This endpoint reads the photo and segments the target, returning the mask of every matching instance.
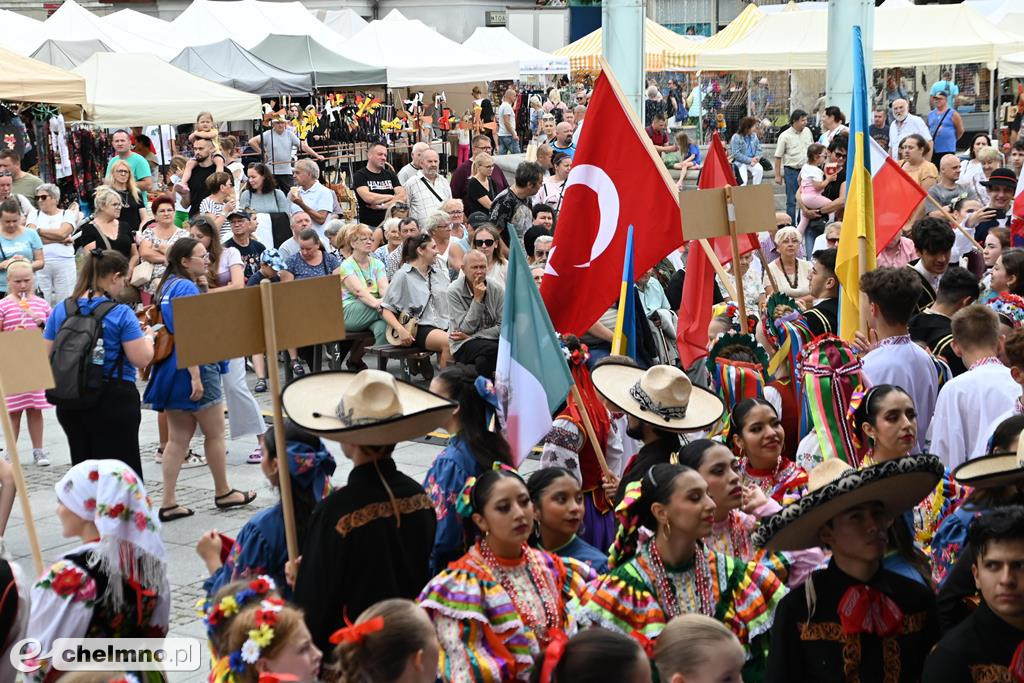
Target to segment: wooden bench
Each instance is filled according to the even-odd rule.
[[[396,346],[388,344],[370,346],[366,348],[366,353],[377,355],[379,370],[386,371],[389,359],[396,359],[400,362],[402,377],[405,381],[411,381],[411,375],[408,362],[412,359],[428,359],[432,354],[414,347]]]
[[[349,351],[357,341],[368,345],[374,341],[373,333],[369,331],[354,332],[347,335],[346,339],[318,345],[314,350],[314,361],[310,371],[315,373],[323,370],[325,363],[328,370],[339,370],[343,368],[343,362]],[[286,351],[280,351],[279,358],[284,365],[285,381],[290,382],[294,377],[291,365],[291,360]]]

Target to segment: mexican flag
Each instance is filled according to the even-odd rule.
[[[511,243],[495,381],[500,407],[501,418],[517,467],[527,457],[531,450],[550,430],[553,412],[564,402],[572,384],[568,367],[543,301],[531,275],[522,243],[509,225]]]

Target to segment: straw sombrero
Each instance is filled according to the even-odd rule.
[[[1024,460],[1019,460],[1016,452],[1000,451],[968,460],[953,470],[952,475],[957,483],[977,488],[994,488],[1022,482],[1024,478]]]
[[[808,490],[800,499],[772,515],[763,519],[751,537],[756,545],[774,551],[801,550],[820,546],[818,534],[821,527],[842,512],[858,505],[876,501],[883,504],[887,514],[893,518],[916,505],[935,488],[943,475],[943,465],[936,456],[924,454],[906,456],[861,469],[855,469],[839,459],[828,459],[810,471],[808,478]]]
[[[724,409],[723,401],[714,393],[693,384],[684,372],[676,367],[665,365],[656,365],[646,370],[625,363],[609,362],[596,367],[592,373],[592,380],[596,389],[608,400],[625,412],[660,429],[677,432],[694,431],[710,426],[720,418]]]
[[[388,445],[418,437],[440,426],[455,411],[456,403],[379,370],[364,370],[359,372],[338,371],[310,374],[293,380],[282,390],[282,405],[289,418],[299,427],[322,438],[358,445]]]

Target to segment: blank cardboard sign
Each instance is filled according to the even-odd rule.
[[[264,320],[261,296],[262,286],[174,299],[172,303],[176,330],[175,339],[178,369],[261,353],[265,352]],[[275,338],[279,349],[301,347],[343,339],[345,334],[341,297],[341,279],[337,274],[267,285],[275,323]]]
[[[679,201],[681,206],[684,236],[686,240],[706,239],[729,235],[725,188],[713,188],[711,189],[684,191],[679,194]],[[731,191],[736,215],[736,234],[753,233],[770,229],[774,224],[774,202],[772,186],[766,184],[732,187]]]
[[[49,389],[55,386],[44,340],[41,331],[35,328],[0,333],[0,380],[4,393],[8,396],[19,393]]]

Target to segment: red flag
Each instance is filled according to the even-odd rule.
[[[871,166],[875,226],[875,245],[876,253],[881,253],[889,244],[910,217],[920,203],[925,199],[926,193],[889,155],[873,138],[870,142]]]
[[[691,241],[690,245],[682,298],[678,317],[677,334],[677,346],[684,369],[689,368],[698,360],[707,355],[708,329],[711,319],[715,271],[702,246],[698,241]],[[701,171],[698,188],[705,189],[736,185],[735,175],[729,162],[719,135],[715,132],[710,143],[707,157]],[[718,258],[723,264],[731,261],[731,246],[729,237],[720,237],[709,240]],[[740,254],[748,253],[759,247],[756,234],[739,235]]]
[[[646,133],[622,98],[617,84],[606,67],[597,79],[588,108],[586,120],[566,185],[553,244],[540,291],[555,329],[561,333],[580,335],[587,331],[618,297],[625,255],[627,231],[631,224],[634,229],[634,261],[636,274],[643,274],[672,251],[680,247],[683,241],[677,191]]]

